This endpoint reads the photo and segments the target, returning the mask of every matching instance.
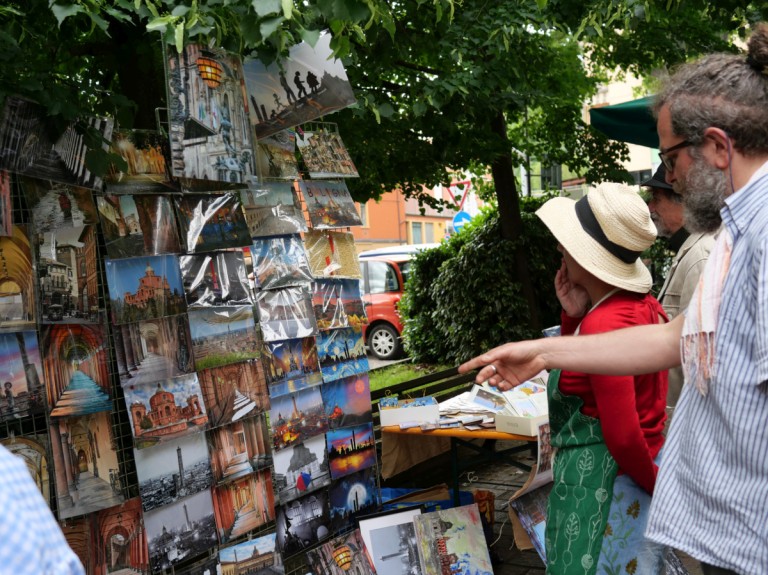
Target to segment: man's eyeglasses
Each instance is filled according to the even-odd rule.
[[[668,172],[673,172],[675,168],[677,158],[677,154],[671,157],[667,154],[671,152],[685,148],[694,144],[690,140],[685,140],[666,149],[660,149],[659,155],[662,162]]]

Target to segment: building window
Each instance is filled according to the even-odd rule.
[[[423,243],[422,230],[422,222],[411,222],[411,229],[412,243],[414,244]]]
[[[434,224],[430,222],[425,223],[425,243],[434,243],[435,239],[434,238]]]

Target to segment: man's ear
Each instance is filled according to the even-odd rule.
[[[708,155],[714,166],[719,169],[724,170],[730,166],[732,157],[734,153],[733,143],[731,139],[724,130],[714,127],[709,127],[704,130],[705,147],[708,149]]]

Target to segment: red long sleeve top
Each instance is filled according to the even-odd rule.
[[[583,401],[582,413],[599,420],[607,448],[618,464],[620,473],[626,473],[648,493],[653,494],[658,468],[654,461],[663,444],[662,431],[666,417],[667,371],[635,376],[611,376],[562,371],[559,386],[562,394],[579,396]],[[637,325],[658,323],[660,317],[667,319],[662,307],[653,296],[621,291],[609,297],[583,318],[572,318],[562,312],[561,327],[562,335],[572,335],[580,324],[579,335],[595,334]]]

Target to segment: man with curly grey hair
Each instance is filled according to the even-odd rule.
[[[654,108],[667,180],[683,198],[687,225],[697,231],[712,231],[723,225],[686,312],[666,324],[643,326],[589,336],[561,337],[504,344],[463,364],[460,371],[479,369],[477,379],[507,390],[545,369],[561,368],[589,373],[641,374],[682,365],[685,382],[662,456],[646,536],[651,542],[680,549],[701,561],[704,574],[768,573],[768,338],[768,63],[768,25],[760,24],[748,42],[748,56],[714,54],[684,66],[671,77],[657,98]]]

